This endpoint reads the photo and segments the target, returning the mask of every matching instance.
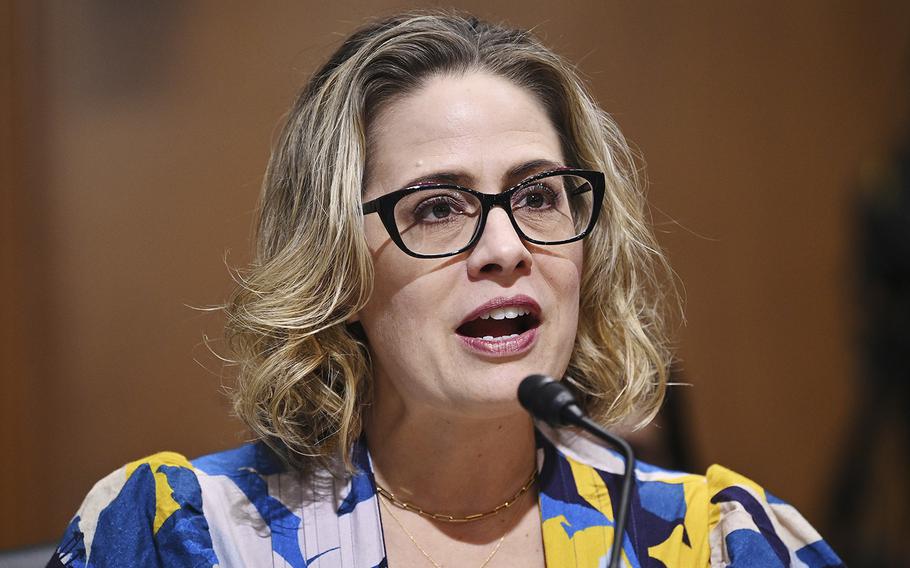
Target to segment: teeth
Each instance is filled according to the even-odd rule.
[[[497,320],[510,319],[514,319],[518,317],[527,315],[531,312],[523,308],[517,307],[506,307],[504,308],[495,308],[481,315],[480,319],[492,319]]]
[[[496,337],[490,336],[484,336],[480,338],[483,340],[490,341],[499,340],[503,340],[518,337],[519,334],[511,334],[509,335]]]

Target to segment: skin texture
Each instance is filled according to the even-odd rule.
[[[366,432],[378,481],[396,494],[430,510],[458,514],[474,513],[493,508],[515,493],[535,465],[532,423],[516,401],[516,387],[526,375],[543,372],[560,378],[568,364],[577,329],[580,278],[583,260],[582,243],[546,247],[527,244],[516,235],[503,209],[491,210],[483,236],[474,248],[456,256],[439,259],[419,259],[408,256],[391,241],[377,214],[364,217],[365,232],[375,268],[375,286],[370,301],[358,316],[368,338],[374,367],[375,399],[366,416]],[[488,193],[498,193],[546,167],[509,174],[516,167],[539,159],[564,164],[559,137],[540,103],[530,94],[505,79],[478,72],[432,77],[419,89],[384,108],[370,130],[370,174],[365,187],[365,202],[404,187],[421,178],[438,179],[441,173],[458,175],[458,184]],[[536,498],[534,490],[515,507],[486,521],[446,526],[397,509],[395,513],[423,547],[439,560],[457,558],[466,565],[480,564],[502,535],[507,537],[491,565],[543,565]],[[521,354],[497,358],[468,349],[454,331],[472,311],[490,299],[522,294],[534,299],[542,310],[534,346]],[[391,565],[427,565],[424,559],[387,514],[382,515]]]

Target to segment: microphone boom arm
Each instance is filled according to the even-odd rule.
[[[550,377],[542,375],[530,375],[523,380],[518,389],[518,398],[521,405],[534,417],[556,428],[572,425],[582,429],[615,447],[624,458],[624,471],[619,503],[614,520],[614,534],[609,567],[615,568],[619,567],[627,519],[631,501],[631,491],[634,478],[635,462],[634,452],[629,444],[623,439],[610,433],[585,415],[572,394],[566,386]]]
[[[622,551],[622,547],[631,499],[632,480],[634,479],[635,460],[634,453],[630,445],[623,439],[610,433],[583,414],[579,419],[571,421],[573,424],[614,446],[624,459],[624,472],[620,495],[619,505],[616,515],[615,521],[614,540],[612,546],[610,568],[618,567]]]

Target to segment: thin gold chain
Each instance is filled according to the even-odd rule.
[[[402,530],[412,543],[425,558],[429,562],[436,568],[442,568],[442,566],[434,560],[426,550],[419,544],[411,533],[404,526],[400,520],[381,497],[379,500],[383,507]],[[478,568],[485,568],[500,548],[504,541],[506,535],[504,534],[499,540],[491,552],[481,564]]]
[[[489,511],[458,517],[449,514],[435,513],[426,511],[419,507],[396,497],[393,493],[376,483],[377,492],[396,507],[418,514],[422,516],[436,521],[456,523],[473,522],[496,514],[510,507],[516,502],[528,491],[535,481],[537,473],[535,469],[520,489],[508,500]]]

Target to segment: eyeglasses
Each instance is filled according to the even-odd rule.
[[[458,254],[474,246],[482,235],[491,207],[498,206],[505,210],[517,234],[525,241],[540,245],[558,245],[577,241],[588,235],[595,225],[602,205],[605,183],[604,173],[595,171],[572,169],[559,169],[538,174],[499,194],[488,194],[451,184],[423,184],[395,191],[364,204],[363,214],[378,213],[390,237],[402,251],[416,258],[439,258]]]

